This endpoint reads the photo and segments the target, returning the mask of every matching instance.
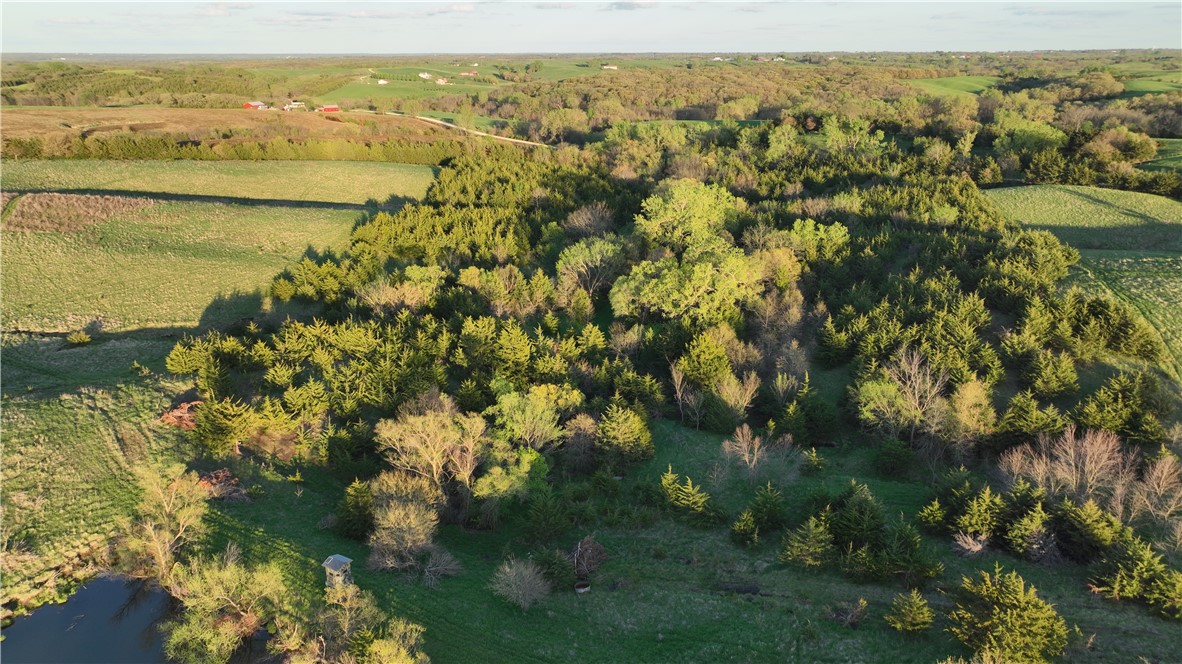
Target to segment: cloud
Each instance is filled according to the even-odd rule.
[[[208,17],[223,17],[230,16],[238,12],[251,8],[252,5],[245,3],[223,3],[225,2],[202,6],[193,12],[193,16]]]
[[[86,17],[71,17],[60,17],[47,19],[47,23],[58,25],[92,25],[96,23],[94,19]]]
[[[636,1],[614,2],[606,5],[605,9],[611,11],[627,11],[653,8],[657,6],[656,2],[641,0]]]

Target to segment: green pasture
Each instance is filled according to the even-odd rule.
[[[422,197],[434,176],[430,166],[374,162],[314,161],[110,161],[88,160],[31,160],[6,162],[0,177],[0,185],[4,190],[53,191],[85,190],[96,193],[139,192],[191,196],[202,196],[281,201],[360,204],[370,199],[384,201],[392,195],[413,198]]]
[[[1083,286],[1107,291],[1136,308],[1161,334],[1170,355],[1171,374],[1182,377],[1182,203],[1168,198],[1142,193],[1063,185],[1040,185],[989,190],[986,194],[1008,217],[1029,227],[1047,230],[1081,251],[1081,259],[1072,278]]]
[[[906,82],[919,87],[930,94],[937,95],[955,95],[959,96],[976,95],[996,84],[1001,79],[993,76],[956,76],[949,77],[926,79],[911,79]]]
[[[425,625],[426,651],[435,662],[749,662],[753,661],[858,662],[936,661],[965,652],[943,632],[952,603],[947,594],[966,575],[998,565],[1017,570],[1081,632],[1068,651],[1069,661],[1097,662],[1169,659],[1182,645],[1182,635],[1169,622],[1151,617],[1143,607],[1098,600],[1086,591],[1086,571],[1075,566],[1046,568],[992,552],[970,561],[955,557],[942,537],[926,538],[926,545],[943,559],[948,571],[923,590],[940,616],[934,628],[919,638],[907,638],[891,630],[882,619],[894,595],[904,590],[900,584],[858,584],[834,571],[811,572],[777,563],[780,533],[770,533],[754,548],[739,547],[729,540],[726,524],[694,527],[662,511],[650,497],[667,465],[703,486],[731,519],[749,501],[757,486],[770,479],[783,491],[795,525],[804,518],[808,498],[819,490],[838,491],[853,477],[866,482],[891,514],[913,515],[930,496],[931,477],[921,468],[906,477],[885,478],[871,470],[872,450],[862,441],[820,451],[830,465],[821,475],[802,478],[785,463],[772,463],[768,473],[752,478],[724,460],[720,452],[721,436],[694,431],[669,422],[654,421],[657,458],[633,470],[617,485],[593,490],[594,513],[548,546],[568,547],[584,535],[594,535],[607,549],[610,559],[592,578],[592,591],[580,596],[563,587],[526,613],[495,596],[487,585],[498,564],[507,556],[526,557],[542,549],[529,544],[524,519],[512,518],[494,532],[443,526],[438,541],[462,563],[464,571],[432,591],[410,577],[365,569],[366,546],[340,538],[318,525],[334,511],[348,478],[335,478],[317,469],[302,468],[300,484],[290,481],[293,471],[265,472],[243,464],[237,472],[263,488],[265,497],[252,503],[218,503],[208,547],[211,552],[237,541],[248,560],[276,562],[286,572],[296,610],[308,610],[323,591],[322,559],[336,552],[353,558],[356,583],[377,596],[383,609]],[[841,626],[827,617],[839,603],[868,600],[868,613],[856,629]],[[724,589],[724,583],[757,585],[759,594],[738,594]]]
[[[1158,153],[1153,160],[1139,164],[1138,167],[1147,170],[1171,170],[1182,173],[1182,139],[1157,139],[1158,145]]]
[[[97,320],[105,329],[209,325],[230,322],[257,312],[264,303],[263,293],[273,276],[310,250],[343,249],[358,213],[354,210],[241,206],[209,203],[165,202],[122,214],[75,232],[4,230],[2,251],[5,306],[4,326],[9,329],[49,331],[77,330]]]

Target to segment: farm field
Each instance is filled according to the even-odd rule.
[[[1161,334],[1169,352],[1174,376],[1182,376],[1182,203],[1163,197],[1141,193],[1062,185],[1041,185],[990,190],[985,193],[1009,217],[1027,226],[1047,230],[1081,251],[1081,260],[1076,269],[1075,281],[1086,286],[1099,286],[1135,307]]]
[[[132,192],[256,200],[360,205],[370,199],[384,201],[392,195],[410,198],[422,197],[434,176],[430,166],[369,162],[280,161],[258,162],[149,161],[29,160],[6,163],[0,178],[0,184],[5,190],[37,191]]]
[[[179,133],[203,139],[232,127],[236,136],[257,135],[264,138],[291,133],[314,138],[352,138],[375,131],[364,126],[361,121],[350,121],[342,117],[309,112],[258,111],[238,109],[200,109],[140,107],[103,108],[85,107],[5,107],[3,113],[5,138],[76,136],[83,132],[129,130]],[[429,140],[440,132],[409,119],[392,116],[366,116],[363,123],[376,125],[376,131],[380,136],[408,140]]]
[[[992,76],[957,76],[951,77],[924,79],[911,79],[906,82],[921,88],[930,94],[939,95],[952,95],[956,96],[975,95],[994,85],[1000,78]]]
[[[29,194],[10,202],[3,239],[5,326],[10,329],[49,331],[77,330],[97,319],[108,330],[177,326],[185,328],[230,322],[257,312],[264,301],[263,292],[272,277],[309,250],[343,249],[358,213],[336,209],[289,209],[266,206],[232,206],[210,203],[136,201],[142,205],[114,212],[100,221],[52,230],[18,230],[13,223],[25,223],[22,209],[35,206],[64,221],[70,208],[103,207],[96,197]]]

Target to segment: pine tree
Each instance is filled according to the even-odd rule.
[[[833,537],[829,529],[828,514],[824,512],[819,515],[810,517],[803,525],[785,535],[779,559],[783,563],[815,568],[824,565],[830,558],[834,550]]]
[[[906,633],[916,633],[928,629],[934,620],[934,614],[927,601],[917,590],[913,589],[908,593],[899,593],[892,602],[892,608],[884,617],[887,623],[896,630]]]
[[[356,479],[347,488],[338,508],[337,531],[343,536],[359,540],[365,540],[374,526],[373,501],[372,492],[368,484]]]

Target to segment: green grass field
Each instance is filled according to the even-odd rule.
[[[98,319],[106,330],[123,330],[147,327],[192,327],[227,323],[258,312],[264,301],[262,292],[273,277],[307,250],[343,249],[358,213],[352,210],[306,209],[179,202],[164,202],[117,215],[75,232],[4,230],[2,249],[6,329],[49,331],[76,330]]]
[[[426,651],[435,662],[749,662],[753,661],[864,662],[935,661],[964,653],[942,630],[948,623],[941,617],[932,631],[917,639],[901,637],[881,620],[901,585],[854,583],[834,571],[812,572],[777,564],[778,535],[751,549],[731,543],[724,526],[691,527],[643,505],[616,524],[610,517],[571,530],[559,543],[565,547],[589,533],[605,545],[611,558],[592,579],[592,591],[584,596],[562,588],[526,614],[494,595],[486,586],[505,555],[529,556],[521,520],[510,520],[498,532],[467,531],[445,526],[438,540],[464,565],[464,572],[432,591],[407,578],[354,565],[356,583],[377,595],[382,608],[425,625]],[[214,552],[232,540],[240,543],[248,560],[277,562],[285,571],[297,605],[308,606],[323,589],[322,559],[337,552],[363,562],[367,548],[316,527],[320,520],[333,512],[343,489],[341,482],[315,469],[303,469],[304,484],[297,486],[277,475],[244,469],[239,472],[265,487],[265,497],[253,503],[217,504],[216,533],[206,545]],[[948,571],[924,591],[940,615],[952,607],[945,593],[978,569],[1015,568],[1083,634],[1069,650],[1067,661],[1091,662],[1169,660],[1182,644],[1182,635],[1173,624],[1151,617],[1143,607],[1100,601],[1087,593],[1085,569],[1074,567],[1046,568],[992,553],[970,561],[953,556],[944,538],[930,538],[926,544],[944,560]],[[751,497],[757,482],[748,482],[736,468],[727,472],[719,448],[722,437],[690,430],[668,422],[654,423],[658,457],[631,472],[616,491],[625,505],[636,485],[654,486],[667,465],[701,483],[732,516]],[[867,482],[889,512],[912,515],[930,495],[923,476],[885,479],[870,470],[868,447],[822,450],[830,466],[822,475],[804,478],[780,470],[772,473],[798,520],[809,495],[823,486],[837,491],[855,476]],[[862,598],[871,604],[858,629],[842,627],[826,617],[833,606]],[[717,583],[758,584],[759,595],[740,595],[718,590]],[[1094,633],[1097,637],[1092,651],[1082,645]]]
[[[955,95],[960,96],[975,95],[994,85],[1000,78],[991,76],[957,76],[950,77],[927,79],[914,79],[907,81],[933,95]]]
[[[1086,287],[1106,290],[1136,308],[1161,334],[1171,357],[1172,371],[1175,377],[1182,376],[1182,202],[1149,194],[1073,186],[1041,185],[989,190],[986,194],[1010,218],[1030,227],[1048,230],[1081,251],[1081,260],[1073,276],[1074,281]]]
[[[1155,159],[1139,164],[1138,167],[1147,170],[1172,170],[1182,173],[1182,139],[1157,139],[1158,145],[1158,152]]]
[[[51,161],[7,161],[0,177],[0,187],[6,190],[56,191],[69,190],[92,190],[154,193],[287,201],[360,204],[369,199],[382,201],[394,194],[412,198],[422,197],[433,178],[432,166],[372,162],[316,161],[282,161],[252,162],[55,160]]]

